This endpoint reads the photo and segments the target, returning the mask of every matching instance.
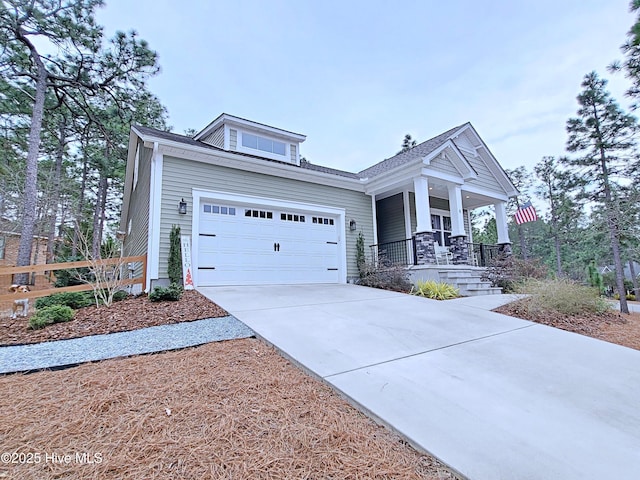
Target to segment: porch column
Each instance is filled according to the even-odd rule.
[[[433,229],[431,221],[430,207],[428,189],[428,182],[426,177],[421,176],[414,178],[414,192],[416,216],[415,249],[416,247],[415,257],[418,265],[431,264],[435,264],[436,260],[433,233]]]
[[[506,202],[497,202],[494,204],[496,219],[496,223],[498,238],[499,252],[505,256],[509,256],[512,254],[511,243],[509,236],[508,229],[506,211]]]
[[[414,185],[416,215],[416,222],[417,220],[416,232],[432,232],[433,230],[431,220],[430,207],[428,189],[428,181],[426,177],[420,176],[413,179]]]
[[[464,218],[462,204],[462,200],[461,185],[454,184],[448,186],[448,192],[452,229],[450,240],[450,250],[452,254],[454,264],[468,264],[469,258],[469,247],[467,241],[467,235],[464,228]]]
[[[448,193],[452,226],[451,236],[466,236],[464,228],[464,220],[462,202],[461,185],[454,184],[448,186]]]
[[[494,204],[496,221],[498,240],[497,239],[498,244],[502,244],[511,243],[509,236],[508,229],[506,211],[506,202],[497,202]]]
[[[410,212],[410,201],[409,190],[405,189],[403,192],[403,205],[405,228],[405,239],[411,239],[412,237],[411,219]],[[407,259],[406,263],[410,265],[414,264],[413,242],[409,241],[405,243]]]

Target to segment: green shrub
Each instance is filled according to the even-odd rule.
[[[547,312],[569,315],[579,315],[585,313],[603,313],[611,308],[607,301],[600,297],[597,288],[585,286],[566,279],[547,280],[543,281],[532,279],[522,284],[519,289],[519,293],[524,293],[530,295],[525,307],[532,314]]]
[[[64,305],[52,305],[39,309],[29,320],[29,327],[32,329],[39,329],[51,324],[71,321],[74,315],[74,311],[71,307]]]
[[[438,300],[445,300],[459,297],[459,291],[452,285],[445,283],[429,280],[427,281],[418,281],[411,291],[412,294]]]
[[[130,295],[124,290],[119,290],[113,294],[113,300],[114,302],[118,302],[123,300],[127,298]]]
[[[170,232],[169,241],[168,273],[168,275],[171,283],[180,284],[182,283],[182,265],[181,242],[180,233],[181,235],[181,226],[173,225]]]
[[[44,297],[38,298],[35,303],[36,310],[55,305],[62,305],[67,306],[73,309],[77,309],[92,305],[94,303],[93,296],[90,292],[61,292]]]
[[[182,286],[175,283],[173,283],[167,287],[156,286],[153,290],[149,295],[149,300],[153,302],[164,301],[178,301],[182,295],[184,290]]]

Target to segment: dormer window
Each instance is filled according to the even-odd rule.
[[[201,131],[193,137],[193,139],[230,152],[237,152],[265,159],[300,165],[300,144],[305,141],[306,136],[285,130],[226,114],[222,114]]]
[[[242,146],[248,148],[260,150],[266,152],[284,156],[286,155],[286,147],[285,143],[270,139],[260,136],[242,132]]]

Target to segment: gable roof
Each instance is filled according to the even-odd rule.
[[[405,152],[401,152],[370,167],[357,173],[362,178],[372,178],[418,158],[427,156],[443,145],[459,130],[465,126],[470,125],[468,122],[459,126],[455,127],[428,140],[419,144]]]

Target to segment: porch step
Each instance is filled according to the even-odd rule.
[[[443,269],[438,271],[439,277],[441,282],[448,283],[455,286],[459,291],[460,295],[467,296],[493,295],[502,293],[502,289],[498,287],[492,287],[491,282],[482,280],[481,274],[474,270],[459,269],[453,270],[447,270]]]

